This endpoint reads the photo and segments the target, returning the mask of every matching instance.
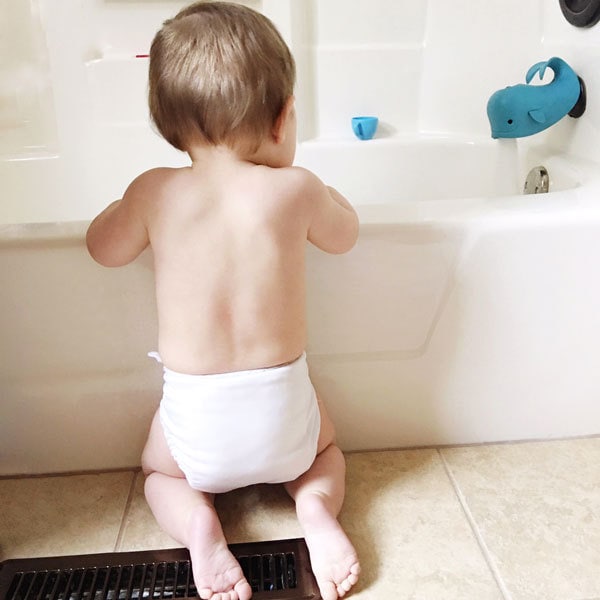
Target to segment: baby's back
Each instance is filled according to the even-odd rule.
[[[306,346],[305,317],[305,248],[309,223],[305,203],[295,184],[298,173],[294,168],[275,169],[248,164],[235,167],[225,162],[212,170],[180,169],[162,169],[149,210],[148,229],[154,254],[159,326],[159,351],[166,366],[175,371],[198,374],[226,372],[271,366],[293,360],[302,353]]]

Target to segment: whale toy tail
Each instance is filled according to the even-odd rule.
[[[586,95],[584,82],[565,61],[556,56],[547,61],[537,63],[528,70],[525,79],[527,84],[518,84],[495,92],[488,101],[487,110],[493,138],[512,138],[525,137],[541,132],[554,124],[567,115],[578,119],[584,112],[586,105]],[[528,85],[537,73],[541,79],[548,67],[554,72],[554,80],[545,85]]]

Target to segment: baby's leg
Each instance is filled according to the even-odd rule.
[[[229,550],[213,502],[214,496],[192,489],[188,484],[183,474],[173,459],[168,448],[157,413],[154,418],[142,459],[143,468],[146,475],[145,491],[147,500],[158,523],[166,532],[189,549],[191,558],[195,583],[201,599],[220,600],[248,600],[251,596],[251,589],[243,574],[240,565]]]
[[[295,481],[285,484],[286,489],[295,501],[298,518],[303,530],[310,554],[313,569],[323,600],[334,600],[345,595],[357,581],[360,567],[356,552],[337,519],[343,503],[345,484],[345,463],[343,455],[334,442],[334,429],[323,405],[319,402],[321,417],[321,428],[318,445],[318,454],[310,469]]]

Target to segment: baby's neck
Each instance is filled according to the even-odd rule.
[[[247,150],[232,148],[226,145],[216,145],[200,144],[191,147],[188,152],[193,164],[204,168],[217,165],[230,165],[243,163],[268,166],[275,168],[290,166],[285,162],[278,145],[265,139],[260,145],[256,151],[251,151]]]
[[[240,163],[249,162],[240,153],[224,145],[212,146],[214,145],[196,145],[188,150],[188,152],[194,166],[205,168],[214,168],[220,166],[235,165]]]

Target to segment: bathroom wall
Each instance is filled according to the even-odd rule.
[[[465,0],[272,0],[246,0],[246,4],[263,11],[277,23],[298,61],[297,105],[300,118],[299,141],[353,139],[348,120],[355,114],[377,114],[382,122],[379,135],[447,135],[474,138],[490,135],[485,109],[488,96],[498,88],[523,81],[528,66],[556,54],[566,59],[586,80],[590,99],[588,111],[580,122],[568,119],[523,146],[547,143],[568,149],[572,153],[597,159],[600,155],[600,104],[595,93],[600,87],[600,36],[597,29],[579,30],[565,22],[556,0],[491,0],[483,4]],[[162,22],[187,3],[183,0],[33,0],[27,2],[0,1],[0,177],[9,191],[0,208],[0,223],[88,219],[123,192],[128,182],[141,171],[160,164],[185,165],[187,157],[168,147],[149,127],[146,103],[147,59],[135,57],[147,53],[152,36]]]
[[[52,154],[56,148],[56,129],[48,55],[48,49],[45,42],[39,4],[34,0],[29,3],[0,0],[0,157],[16,157],[20,158],[39,157]]]
[[[543,0],[542,7],[543,36],[541,46],[543,56],[560,56],[566,60],[585,81],[588,95],[587,111],[579,120],[567,118],[538,137],[530,138],[525,145],[546,144],[570,154],[595,161],[600,160],[600,24],[588,29],[575,28],[566,22],[558,8],[558,1]]]
[[[337,0],[313,0],[315,81],[317,113],[317,136],[335,138],[351,136],[349,122],[352,116],[359,114],[374,114],[380,116],[385,133],[416,132],[418,119],[418,93],[422,71],[423,45],[426,22],[426,2],[375,0],[360,0],[350,3]]]
[[[382,134],[446,134],[475,138],[489,135],[486,107],[487,99],[497,89],[524,81],[525,73],[532,64],[556,55],[563,57],[586,81],[590,99],[585,119],[579,122],[569,118],[547,133],[534,138],[534,143],[551,143],[581,156],[600,157],[600,102],[594,92],[600,88],[600,27],[582,30],[571,26],[563,17],[557,0],[496,0],[480,3],[469,0],[425,0],[419,3],[408,0],[312,0],[315,104],[316,136],[326,138],[352,137],[347,123],[352,115],[368,113],[379,115],[384,125]]]

